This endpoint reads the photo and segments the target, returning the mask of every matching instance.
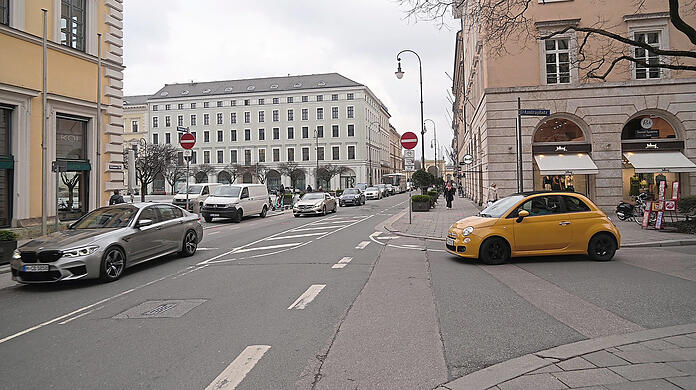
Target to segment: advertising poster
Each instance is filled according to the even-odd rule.
[[[647,228],[652,205],[652,202],[648,202],[646,206],[647,206],[644,212],[642,223],[643,224],[641,224],[643,228]]]
[[[666,194],[666,181],[660,181],[659,184],[658,196],[658,200],[662,201],[665,200]]]
[[[657,212],[665,210],[664,209],[664,201],[655,201],[650,205],[652,205],[651,209],[653,212]]]
[[[677,201],[679,197],[679,187],[680,183],[677,181],[676,181],[672,183],[672,200],[673,200]]]
[[[655,226],[656,229],[660,229],[662,228],[663,220],[664,213],[661,211],[657,213],[657,217],[656,221]]]

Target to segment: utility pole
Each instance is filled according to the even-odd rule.
[[[316,164],[315,177],[316,181],[315,185],[317,186],[314,188],[318,190],[319,186],[319,165],[318,144],[319,133],[317,129],[314,130],[315,135],[315,139],[316,159]]]

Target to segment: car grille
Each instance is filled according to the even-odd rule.
[[[453,233],[448,233],[447,237],[454,239],[457,239],[457,235]]]
[[[299,207],[297,207],[301,210],[305,210],[313,208],[311,207],[313,206],[305,205],[299,205]]]
[[[446,246],[447,248],[448,249],[452,251],[456,251],[456,246],[447,244]]]
[[[48,251],[43,251],[38,253],[34,252],[21,252],[21,258],[24,263],[37,263],[35,262],[46,263],[55,262],[61,258],[63,254],[62,251],[56,250],[50,250]]]
[[[27,272],[19,271],[18,275],[22,280],[27,281],[53,281],[58,280],[61,276],[61,272],[53,270],[55,271],[41,272]]]

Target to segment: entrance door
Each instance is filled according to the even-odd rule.
[[[555,250],[564,249],[570,244],[572,233],[570,221],[562,211],[561,198],[556,195],[548,195],[534,197],[521,205],[517,211],[526,210],[531,214],[518,223],[513,224],[516,251],[532,251]],[[515,212],[508,218],[517,218],[517,212]]]

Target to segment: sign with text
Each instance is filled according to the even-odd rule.
[[[675,181],[672,185],[672,200],[673,200],[677,201],[679,198],[679,189],[680,185],[679,181]]]
[[[546,109],[521,109],[518,111],[520,116],[549,116],[550,114],[550,110]]]

